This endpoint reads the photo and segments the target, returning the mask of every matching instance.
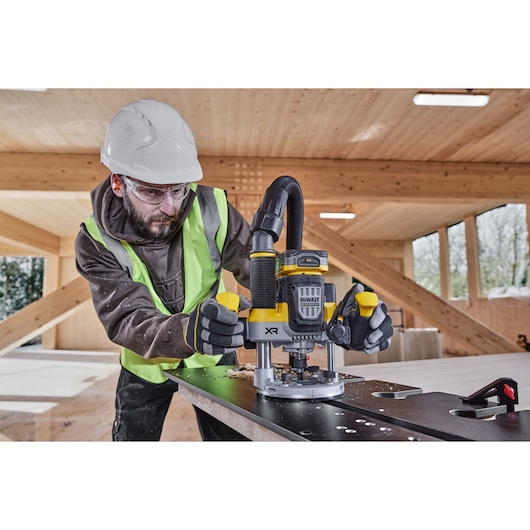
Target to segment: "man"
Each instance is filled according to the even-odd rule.
[[[232,272],[239,283],[248,288],[250,284],[250,254],[252,243],[249,224],[227,201],[225,191],[196,184],[203,177],[192,131],[176,110],[164,103],[153,100],[139,100],[123,107],[109,124],[101,152],[101,161],[111,172],[109,177],[92,191],[93,215],[82,224],[75,246],[78,272],[89,281],[95,309],[111,340],[122,347],[120,361],[122,366],[116,392],[116,414],[112,435],[114,441],[159,440],[171,399],[178,386],[163,375],[163,371],[179,366],[200,367],[237,364],[236,349],[244,344],[243,327],[235,313],[215,301],[215,295],[224,290],[221,275],[222,269]],[[371,327],[355,346],[370,354],[388,348],[393,329],[385,304],[380,303],[369,323]],[[247,440],[243,436],[196,407],[197,422],[203,440]],[[248,309],[251,303],[240,296],[240,310]]]
[[[235,314],[216,302],[213,296],[222,289],[221,268],[231,271],[242,285],[249,287],[249,257],[251,242],[248,223],[227,201],[224,191],[197,185],[202,176],[193,134],[178,112],[167,104],[153,100],[141,100],[124,106],[109,124],[100,158],[112,174],[92,192],[93,215],[82,225],[76,241],[77,270],[89,281],[94,305],[110,339],[122,347],[120,360],[122,367],[116,393],[116,415],[112,436],[115,441],[138,440],[159,440],[166,414],[177,385],[163,376],[162,370],[176,367],[182,362],[191,367],[219,364],[237,364],[236,348],[243,344],[242,327]],[[195,409],[199,427],[203,440],[234,440],[245,438],[200,410]],[[250,304],[242,298],[240,309],[247,309]]]

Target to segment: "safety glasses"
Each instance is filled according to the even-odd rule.
[[[170,188],[161,188],[146,186],[135,181],[124,175],[119,175],[127,187],[138,199],[148,204],[157,205],[163,202],[168,195],[175,203],[183,200],[188,196],[190,189],[190,184],[188,183],[183,184]]]

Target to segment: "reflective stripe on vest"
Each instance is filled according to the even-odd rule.
[[[205,190],[197,195],[189,215],[183,223],[183,252],[185,297],[183,313],[189,313],[204,299],[223,291],[221,256],[227,233],[228,219],[228,209],[225,192],[216,188]],[[132,280],[147,285],[156,308],[164,314],[171,314],[155,291],[147,267],[127,242],[114,239],[99,226],[93,217],[89,217],[84,223],[91,237],[112,252],[124,270],[128,272]],[[145,380],[155,383],[161,383],[167,380],[161,371],[177,368],[182,360],[187,367],[204,367],[216,365],[222,356],[203,355],[197,352],[186,359],[164,358],[147,359],[126,348],[122,348],[120,361],[123,367]],[[192,189],[196,191],[197,185],[192,184]]]

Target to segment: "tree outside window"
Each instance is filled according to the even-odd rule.
[[[414,261],[415,281],[417,283],[437,296],[441,296],[440,275],[440,246],[438,233],[435,233],[419,238],[413,241],[413,251]]]
[[[466,298],[468,295],[467,270],[467,259],[466,246],[465,225],[464,221],[451,226],[447,230],[448,237],[449,256],[451,291],[452,298]]]
[[[4,319],[36,300],[42,297],[44,259],[33,257],[0,257],[0,320]]]
[[[526,214],[526,206],[521,204],[509,204],[478,215],[476,220],[479,251],[479,261],[482,296],[489,297],[529,294],[528,273],[529,256],[528,243],[528,226]]]
[[[519,204],[509,204],[478,215],[476,219],[481,289],[481,295],[485,297],[530,295],[529,278],[529,251],[526,206]],[[415,275],[415,282],[440,297],[440,253],[438,232],[413,240],[413,248]],[[467,273],[467,260],[465,230],[465,223],[461,222],[448,228],[449,260],[452,298],[462,298],[468,296]]]

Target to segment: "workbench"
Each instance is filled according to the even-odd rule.
[[[530,440],[530,353],[520,353],[448,358],[339,367],[338,371],[345,382],[345,395],[322,401],[273,399],[259,395],[251,380],[229,376],[227,370],[238,367],[217,366],[206,368],[167,370],[166,376],[179,384],[179,395],[253,441],[261,441],[469,441],[515,441]],[[487,399],[487,405],[465,404],[463,399],[496,380],[503,377],[513,379],[517,384],[519,401],[512,412],[500,409],[495,400]],[[475,414],[484,410],[489,414]]]

